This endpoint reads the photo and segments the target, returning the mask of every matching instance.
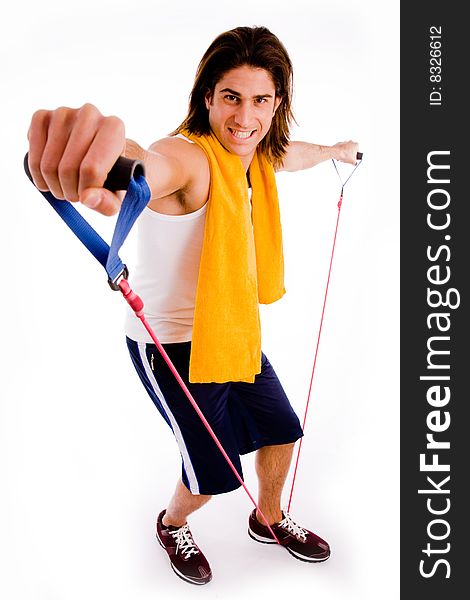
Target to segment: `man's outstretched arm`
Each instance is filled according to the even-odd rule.
[[[332,146],[328,146],[299,141],[293,141],[289,143],[286,154],[281,165],[277,170],[280,171],[297,171],[310,168],[326,160],[334,159],[338,161],[354,165],[358,162],[356,157],[359,147],[357,143],[352,141],[340,142]]]
[[[110,192],[102,187],[111,168],[120,155],[143,160],[146,168],[147,180],[151,190],[151,201],[156,202],[160,199],[187,187],[193,179],[205,173],[208,180],[208,165],[203,151],[184,141],[175,139],[154,144],[148,152],[133,141],[126,139],[123,121],[114,116],[104,117],[94,105],[86,104],[78,109],[62,107],[55,110],[40,110],[33,114],[28,133],[29,145],[29,167],[36,186],[42,191],[51,191],[56,198],[82,203],[105,215],[115,214],[120,207],[123,194]]]

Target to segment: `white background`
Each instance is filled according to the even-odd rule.
[[[399,237],[398,88],[399,2],[328,0],[254,1],[221,2],[214,0],[167,2],[107,0],[39,1],[16,1],[4,16],[0,38],[2,62],[1,226],[2,320],[0,431],[0,596],[9,600],[147,599],[195,596],[211,599],[308,597],[332,600],[398,599],[399,551],[398,241]],[[122,333],[124,302],[108,288],[104,271],[69,232],[21,171],[29,122],[34,109],[95,103],[104,114],[115,114],[125,120],[127,135],[145,146],[171,131],[184,117],[197,62],[216,34],[239,25],[266,25],[284,42],[294,63],[296,126],[292,138],[326,144],[353,138],[359,142],[365,160],[346,187],[330,291],[292,513],[295,519],[329,540],[333,557],[320,566],[298,562],[282,549],[255,544],[245,533],[250,502],[242,490],[216,498],[191,519],[192,531],[211,562],[215,579],[202,590],[176,579],[154,537],[154,518],[167,502],[179,472],[179,456],[171,434],[146,395],[129,360]],[[337,209],[339,181],[330,161],[310,171],[278,175],[285,243],[287,295],[275,305],[262,309],[264,347],[299,415],[304,412]],[[109,241],[114,221],[88,212],[89,218]],[[256,492],[252,455],[243,459],[247,485]],[[132,269],[134,237],[120,253]],[[346,178],[351,167],[340,165]]]

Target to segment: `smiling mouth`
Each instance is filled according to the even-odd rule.
[[[243,131],[235,129],[229,127],[228,129],[232,135],[238,139],[247,139],[253,136],[253,135],[256,131],[256,129],[251,130],[247,131]]]

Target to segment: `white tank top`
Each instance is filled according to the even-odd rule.
[[[197,282],[202,248],[207,202],[203,207],[192,213],[176,216],[158,213],[146,207],[138,220],[137,263],[131,274],[130,282],[133,289],[143,300],[145,316],[161,343],[172,343],[191,341]],[[135,341],[148,343],[153,342],[146,330],[130,308],[128,309],[125,322],[125,331],[127,336]]]

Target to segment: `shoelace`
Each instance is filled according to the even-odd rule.
[[[174,538],[177,544],[176,549],[176,554],[180,550],[184,558],[189,558],[193,554],[195,555],[199,553],[199,550],[195,544],[193,540],[192,535],[189,529],[189,525],[187,524],[174,531],[169,531],[170,535]]]
[[[285,530],[296,537],[296,539],[302,542],[305,542],[307,538],[307,531],[295,523],[291,516],[284,510],[284,519],[278,523],[278,527],[279,527]]]

